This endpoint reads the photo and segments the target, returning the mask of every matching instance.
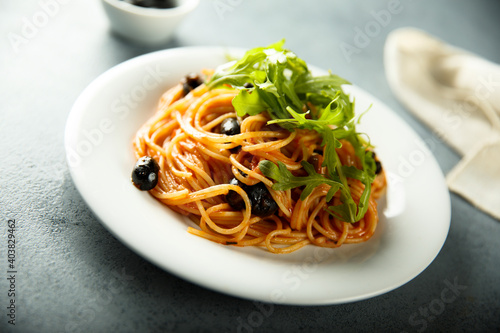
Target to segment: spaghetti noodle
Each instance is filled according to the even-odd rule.
[[[226,87],[210,89],[206,84],[202,84],[186,94],[186,85],[179,84],[162,95],[156,114],[143,125],[137,133],[133,143],[136,159],[150,155],[159,165],[158,183],[149,193],[161,202],[180,214],[186,215],[200,227],[189,227],[188,232],[222,244],[240,246],[262,246],[274,253],[290,253],[312,243],[317,246],[335,248],[344,244],[365,242],[374,234],[378,221],[376,198],[381,196],[386,186],[386,180],[383,170],[376,175],[372,183],[366,213],[359,220],[352,223],[343,221],[329,211],[328,207],[342,204],[343,198],[339,189],[330,200],[327,195],[332,186],[325,184],[317,185],[305,199],[301,200],[302,186],[279,191],[273,188],[274,181],[263,174],[259,167],[260,161],[281,162],[295,177],[307,175],[304,162],[308,162],[318,174],[325,175],[327,171],[324,163],[326,147],[320,134],[314,130],[304,129],[288,130],[276,125],[269,125],[270,115],[266,112],[238,117],[232,102],[240,90]],[[244,189],[262,183],[278,207],[276,213],[266,216],[253,215],[251,197]],[[340,140],[342,146],[335,149],[342,165],[361,169],[363,164],[349,140]],[[354,203],[359,203],[366,186],[359,180],[347,177],[347,182]],[[229,136],[221,133],[221,123],[227,118],[236,118],[240,124],[240,133]],[[228,192],[239,195],[243,202],[243,209],[234,209],[227,201]],[[241,186],[230,183],[234,177]],[[368,144],[365,149],[369,152]]]

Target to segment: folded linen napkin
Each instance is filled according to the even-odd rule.
[[[386,41],[384,55],[385,69],[388,82],[393,92],[400,101],[421,120],[434,130],[436,134],[464,157],[447,176],[447,182],[450,189],[462,196],[479,208],[500,220],[500,66],[468,52],[451,46],[419,30],[411,28],[403,28],[391,32]]]

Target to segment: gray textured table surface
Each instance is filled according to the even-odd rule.
[[[134,46],[110,34],[108,22],[98,1],[72,0],[19,1],[3,0],[0,4],[0,125],[2,162],[0,166],[0,235],[0,332],[219,332],[242,331],[282,332],[345,331],[422,332],[449,331],[484,332],[500,330],[500,223],[479,211],[459,197],[451,194],[452,210],[451,228],[446,243],[433,263],[415,279],[394,291],[375,298],[345,305],[310,307],[268,305],[264,309],[255,303],[210,291],[180,279],[147,262],[114,238],[96,219],[83,201],[72,181],[66,165],[63,144],[64,123],[75,99],[92,80],[111,67],[132,57],[163,48],[196,45],[213,45],[250,47],[267,44],[285,37],[289,47],[310,63],[333,70],[365,89],[389,105],[424,138],[435,141],[434,153],[445,174],[458,162],[459,157],[405,110],[395,99],[386,83],[383,67],[383,45],[388,32],[403,25],[419,27],[453,44],[500,63],[500,1],[419,1],[401,0],[399,13],[391,15],[386,25],[357,53],[346,57],[341,48],[342,42],[353,45],[356,31],[375,21],[373,12],[387,9],[391,1],[225,1],[203,1],[177,31],[175,39],[167,45],[155,49]],[[16,326],[8,324],[9,289],[7,243],[9,218],[16,222]],[[440,300],[447,281],[461,285],[452,301],[445,303]],[[23,27],[37,19],[39,27],[23,32]],[[47,2],[53,6],[45,22],[40,13],[47,10]],[[13,42],[12,34],[22,37]]]

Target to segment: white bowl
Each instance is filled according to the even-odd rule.
[[[185,16],[196,8],[200,0],[177,0],[177,6],[168,9],[146,8],[138,6],[119,0],[102,0],[105,11],[111,22],[112,30],[117,34],[128,39],[142,44],[153,45],[167,42],[173,35],[175,29]]]

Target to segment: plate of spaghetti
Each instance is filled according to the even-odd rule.
[[[336,304],[365,299],[390,291],[411,280],[430,264],[444,244],[450,224],[450,201],[444,178],[431,152],[414,131],[378,100],[339,76],[308,65],[281,42],[248,50],[207,47],[179,48],[152,53],[126,61],[98,77],[78,98],[68,118],[65,137],[67,159],[73,179],[83,198],[108,230],[139,254],[166,270],[195,283],[234,296],[282,304]]]

